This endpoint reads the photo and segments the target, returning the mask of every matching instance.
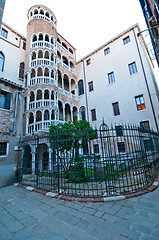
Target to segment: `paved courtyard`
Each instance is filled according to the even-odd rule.
[[[111,202],[86,203],[82,202],[65,201],[48,197],[39,193],[29,191],[25,189],[13,186],[9,186],[4,188],[0,188],[0,240],[51,240],[109,240],[155,240],[159,239],[159,188],[154,191],[144,195],[126,200]]]

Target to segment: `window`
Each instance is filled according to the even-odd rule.
[[[26,50],[26,42],[23,41],[23,49]]]
[[[91,59],[88,59],[86,62],[87,66],[91,64]]]
[[[128,35],[127,37],[123,39],[123,41],[124,45],[125,45],[130,42],[130,37]]]
[[[137,107],[137,109],[138,111],[146,109],[146,108],[143,95],[139,95],[141,96],[136,96],[135,99]]]
[[[111,84],[115,82],[115,79],[114,72],[112,72],[108,74],[108,80],[109,84]]]
[[[89,92],[93,91],[93,81],[92,81],[88,83],[89,88]]]
[[[79,109],[80,115],[80,119],[82,120],[86,120],[85,107],[84,106],[80,107],[80,111]]]
[[[146,121],[141,121],[140,123],[140,127],[146,129],[150,130],[150,125],[148,120]]]
[[[1,36],[2,36],[7,39],[8,31],[2,28],[1,31]]]
[[[0,54],[0,71],[2,71],[3,73],[4,68],[4,64],[5,58],[3,53],[1,51]]]
[[[120,115],[119,107],[119,103],[117,102],[113,103],[112,103],[114,114],[114,116]]]
[[[24,67],[24,62],[22,62],[20,63],[19,72],[19,78],[24,79],[24,71],[25,65]]]
[[[125,142],[117,142],[118,150],[119,153],[124,152],[125,152]]]
[[[95,144],[93,145],[94,153],[95,154],[99,154],[99,144]]]
[[[11,97],[11,93],[6,93],[8,92],[2,91],[0,88],[0,108],[2,108],[10,110]]]
[[[7,155],[7,142],[0,142],[0,156],[4,156]]]
[[[92,109],[91,111],[92,121],[95,121],[96,119],[96,109]]]
[[[117,137],[122,136],[123,136],[123,126],[121,125],[119,126],[115,126],[116,134]]]
[[[131,75],[135,74],[137,71],[136,63],[134,62],[128,65],[129,66],[129,70],[130,74]]]
[[[80,80],[78,83],[78,94],[79,96],[85,93],[84,92],[83,80]]]
[[[110,48],[108,48],[104,50],[104,54],[107,55],[110,53]]]

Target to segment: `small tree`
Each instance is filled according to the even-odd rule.
[[[71,122],[67,122],[63,124],[60,123],[56,125],[51,124],[49,128],[49,136],[50,146],[56,153],[65,171],[65,172],[69,172],[70,165],[74,163],[74,173],[71,179],[76,182],[80,182],[81,180],[85,178],[84,167],[84,162],[83,164],[84,158],[79,153],[79,149],[84,147],[84,146],[88,145],[88,142],[93,139],[96,138],[97,134],[95,130],[93,130],[89,123],[90,122],[80,120],[75,123]],[[70,161],[65,162],[61,156],[68,152],[71,152],[71,157]]]

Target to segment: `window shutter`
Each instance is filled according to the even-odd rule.
[[[6,98],[6,104],[5,108],[9,110],[10,110],[11,96],[12,94],[11,93],[7,93]]]

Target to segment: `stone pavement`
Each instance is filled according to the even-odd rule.
[[[147,194],[126,200],[107,202],[88,202],[66,201],[49,197],[39,193],[29,191],[12,185],[4,188],[0,188],[0,240],[67,240],[126,240],[155,240],[159,239],[159,187],[154,191]]]

